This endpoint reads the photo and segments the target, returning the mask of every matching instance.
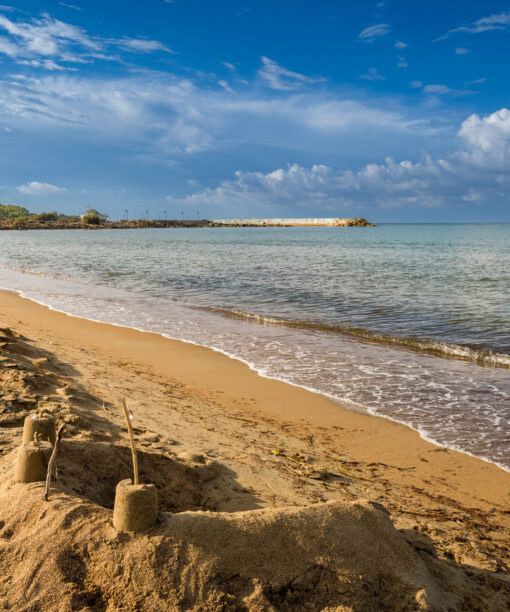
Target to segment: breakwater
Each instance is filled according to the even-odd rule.
[[[369,223],[365,218],[271,218],[269,219],[257,218],[251,219],[225,219],[213,220],[210,225],[216,227],[361,227],[372,226],[375,224]]]

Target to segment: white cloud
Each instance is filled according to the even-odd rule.
[[[18,46],[11,42],[5,37],[0,37],[0,52],[11,57],[16,57],[20,54],[21,50]]]
[[[462,196],[462,200],[464,201],[471,202],[475,204],[482,204],[485,200],[485,194],[479,191],[475,191],[474,189],[470,189],[467,193]]]
[[[13,21],[0,14],[0,30],[7,31],[8,37],[0,37],[0,52],[27,64],[52,70],[63,69],[62,63],[86,63],[96,59],[111,61],[120,61],[119,57],[108,53],[108,49],[115,49],[137,53],[161,52],[174,53],[167,46],[158,41],[142,38],[102,39],[98,37],[91,37],[83,28],[54,19],[47,14],[43,14],[41,18],[35,19]],[[42,58],[51,59],[53,63],[43,63]],[[39,59],[39,64],[35,63]]]
[[[465,82],[466,85],[472,85],[484,83],[487,79],[485,78],[479,78],[474,80]]]
[[[398,49],[403,49],[408,47],[408,44],[402,41],[397,40],[396,42],[395,40],[395,47]]]
[[[415,88],[422,88],[423,86],[423,82],[418,80],[414,80],[409,83],[410,87]]]
[[[227,81],[223,80],[219,80],[218,83],[223,89],[229,93],[234,93],[232,88],[230,86]]]
[[[0,82],[0,123],[31,130],[35,133],[50,129],[53,138],[57,136],[64,138],[72,131],[73,138],[80,137],[102,143],[118,142],[123,138],[134,155],[155,155],[159,159],[168,159],[168,155],[221,149],[239,142],[249,142],[274,146],[295,146],[296,138],[302,147],[317,146],[317,139],[333,139],[342,134],[356,134],[368,129],[376,140],[382,134],[414,139],[434,132],[436,128],[426,120],[414,118],[392,101],[386,106],[338,96],[324,90],[291,92],[278,90],[273,96],[260,91],[256,85],[238,92],[225,89],[225,84],[217,83],[224,89],[197,86],[192,80],[152,71],[131,74],[123,78],[107,80],[86,78],[79,73],[72,74],[60,72],[38,78],[15,74]]]
[[[72,9],[80,12],[84,11],[84,9],[75,5],[69,4],[63,2],[59,2],[59,5],[64,7]]]
[[[101,45],[96,41],[92,40],[82,28],[53,19],[49,15],[45,15],[40,19],[35,19],[29,22],[14,22],[0,14],[0,28],[6,30],[16,41],[19,46],[23,48],[24,52],[42,55],[57,55],[62,48],[71,43],[78,44],[89,49],[98,50]]]
[[[388,24],[383,23],[368,27],[361,31],[358,37],[361,40],[367,42],[372,42],[376,38],[381,37],[386,35],[390,32],[391,28]]]
[[[26,184],[18,186],[17,189],[19,192],[25,195],[41,195],[53,193],[58,193],[67,190],[63,187],[59,187],[48,183],[35,181],[31,181]]]
[[[455,50],[455,54],[459,55],[463,55],[469,53],[469,49],[464,47],[457,47]]]
[[[479,164],[490,162],[494,166],[501,168],[510,165],[510,113],[509,109],[504,108],[483,118],[476,114],[472,115],[464,121],[458,135],[469,145],[469,152],[463,154]]]
[[[223,66],[227,68],[231,71],[233,72],[237,69],[235,67],[232,63],[224,61],[222,62],[221,62]]]
[[[158,41],[146,39],[132,38],[125,38],[113,42],[120,48],[126,50],[137,52],[146,53],[158,51],[161,51],[174,54],[175,52]]]
[[[384,77],[378,72],[376,68],[370,68],[367,74],[360,75],[360,79],[361,78],[365,80],[384,80]]]
[[[259,76],[268,82],[272,89],[283,91],[289,91],[298,89],[305,85],[324,81],[324,78],[312,78],[296,72],[291,71],[279,65],[274,61],[262,55],[262,66],[258,72]]]
[[[458,96],[469,95],[477,93],[471,90],[462,90],[451,88],[447,86],[440,84],[431,84],[423,87],[423,92],[428,94],[449,95]]]
[[[408,67],[408,64],[405,58],[401,55],[399,55],[398,58],[397,66],[401,68],[405,68]]]
[[[429,207],[461,202],[476,203],[508,203],[510,199],[510,111],[503,109],[484,118],[477,115],[470,116],[462,124],[458,134],[462,149],[446,158],[435,159],[426,155],[417,163],[407,160],[398,163],[391,158],[380,164],[369,164],[357,171],[340,171],[326,165],[318,164],[307,168],[295,163],[266,173],[237,171],[233,179],[224,181],[217,188],[209,188],[180,199],[168,197],[175,203],[224,207],[241,214],[243,206],[250,209],[257,207],[261,209],[288,206],[290,211],[300,207],[310,210],[315,208],[339,214],[347,208],[352,215],[357,208],[395,207],[413,205]]]
[[[474,34],[496,30],[506,30],[510,25],[510,12],[503,12],[505,13],[496,14],[482,18],[467,26],[462,26],[451,29],[443,36],[435,40],[438,41],[443,40],[449,37],[452,33],[463,32]]]
[[[48,59],[38,60],[40,59],[24,60],[19,59],[17,63],[21,65],[27,65],[38,68],[42,68],[46,70],[53,71],[58,71],[69,70],[73,71],[77,69],[62,66],[58,64],[52,60]]]

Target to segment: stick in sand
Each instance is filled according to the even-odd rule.
[[[126,401],[123,398],[122,403],[123,407],[129,435],[132,455],[133,465],[133,475],[134,473],[133,484],[138,486],[138,465],[136,452],[133,431],[131,421],[132,417],[132,413],[128,409]]]
[[[58,449],[59,442],[62,440],[63,432],[65,427],[65,423],[62,423],[59,427],[57,431],[55,442],[53,449],[47,468],[46,486],[45,495],[45,501],[48,501],[52,473],[53,469],[53,465],[55,461]]]

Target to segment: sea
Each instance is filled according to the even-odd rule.
[[[0,231],[0,287],[72,315],[158,333],[165,336],[209,347],[244,362],[265,377],[282,380],[327,396],[346,407],[404,423],[438,445],[468,453],[510,470],[510,224],[384,224],[361,228],[193,228],[106,230]]]

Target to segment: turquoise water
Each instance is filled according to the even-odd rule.
[[[245,361],[266,376],[278,378],[324,393],[347,405],[407,423],[430,439],[510,467],[510,453],[507,436],[510,402],[510,225],[435,225],[382,225],[372,228],[227,228],[136,230],[0,232],[0,285],[72,314],[140,328],[215,348]]]

